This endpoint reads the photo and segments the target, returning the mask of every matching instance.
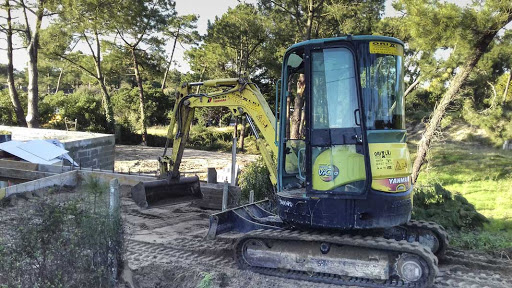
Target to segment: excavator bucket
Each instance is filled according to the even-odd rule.
[[[132,187],[131,196],[134,201],[139,207],[146,208],[159,205],[196,199],[201,199],[202,196],[199,179],[196,175],[191,177],[183,177],[179,179],[165,179],[150,181],[140,182],[136,185]]]

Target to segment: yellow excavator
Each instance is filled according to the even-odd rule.
[[[222,79],[193,83],[184,83],[178,90],[168,134],[173,140],[172,155],[159,158],[161,174],[165,179],[142,183],[131,194],[146,206],[155,199],[170,197],[174,194],[200,196],[199,179],[192,177],[180,178],[179,167],[196,107],[227,107],[236,116],[245,115],[254,133],[259,150],[270,172],[270,178],[276,189],[276,202],[266,200],[238,207],[211,215],[208,238],[212,239],[223,233],[239,233],[234,245],[235,257],[240,268],[276,276],[328,283],[369,287],[430,287],[438,271],[437,264],[448,245],[448,237],[444,229],[435,223],[411,220],[412,202],[411,163],[406,143],[403,88],[403,73],[404,43],[397,39],[381,36],[347,36],[333,38],[309,40],[291,46],[284,55],[281,78],[277,83],[275,111],[271,109],[255,84],[244,78]],[[217,92],[203,93],[196,92],[198,86],[216,88]]]

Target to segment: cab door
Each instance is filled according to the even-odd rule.
[[[306,51],[308,61],[306,61],[306,82],[310,84],[307,89],[308,99],[309,131],[308,144],[306,148],[308,173],[306,181],[307,185],[307,191],[311,193],[321,193],[336,194],[344,197],[362,195],[366,190],[368,183],[369,176],[365,157],[367,149],[365,135],[361,121],[361,101],[357,68],[354,50],[349,44],[345,45],[327,47],[312,47]]]

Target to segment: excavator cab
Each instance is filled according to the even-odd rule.
[[[278,176],[277,183],[279,215],[283,221],[299,226],[342,229],[378,228],[396,226],[408,221],[412,210],[410,174],[410,159],[406,144],[403,97],[403,42],[393,38],[377,36],[347,36],[347,37],[306,41],[293,45],[285,54],[282,71],[282,86],[279,102]]]

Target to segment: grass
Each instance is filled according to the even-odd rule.
[[[512,251],[512,152],[495,149],[473,144],[466,144],[458,142],[438,144],[434,146],[425,165],[418,179],[417,186],[438,183],[453,193],[460,193],[469,203],[473,204],[477,211],[489,219],[489,223],[484,225],[483,231],[461,231],[456,233],[453,244],[464,248],[485,250],[490,251],[494,249],[503,249]],[[415,145],[410,145],[410,151],[415,152]]]
[[[201,273],[203,277],[197,287],[200,288],[210,288],[212,285],[212,275],[211,273],[207,273],[203,272]]]
[[[231,152],[232,146],[232,136],[234,128],[233,126],[219,127],[203,127],[195,125],[191,127],[189,138],[186,147],[195,149],[226,152]],[[255,154],[259,154],[259,152],[253,134],[245,137],[244,146],[244,151],[237,150],[240,153]],[[154,126],[147,129],[147,134],[159,137],[166,137],[168,127],[162,126]],[[241,125],[239,125],[239,129],[241,129]]]

